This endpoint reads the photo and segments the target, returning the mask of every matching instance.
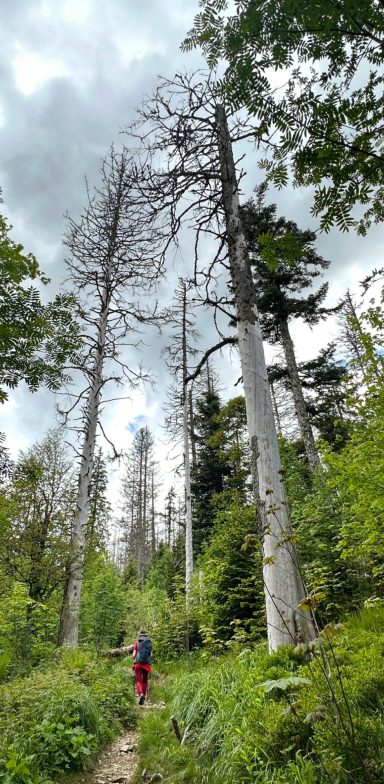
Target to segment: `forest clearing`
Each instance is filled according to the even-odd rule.
[[[1,195],[0,250],[0,784],[368,784],[384,784],[384,270],[382,259],[384,131],[384,0],[233,0],[201,0],[190,8],[175,0],[172,9],[152,0],[150,11],[124,1],[32,0],[24,10],[18,2],[4,11],[3,64],[0,79]]]

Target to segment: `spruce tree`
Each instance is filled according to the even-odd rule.
[[[108,540],[108,524],[112,514],[112,508],[107,496],[108,486],[108,475],[106,461],[103,455],[100,447],[95,457],[94,468],[90,485],[89,512],[87,531],[87,547],[90,554],[101,547],[105,546]]]
[[[195,466],[192,473],[192,491],[194,515],[193,531],[194,543],[194,552],[201,552],[203,544],[208,538],[214,522],[215,511],[212,503],[213,495],[222,493],[224,486],[224,477],[226,473],[226,467],[217,442],[220,429],[219,415],[221,410],[221,404],[219,394],[209,385],[207,390],[196,400],[195,433],[197,457]]]
[[[318,356],[311,360],[297,364],[298,372],[307,408],[309,420],[319,433],[320,437],[326,441],[335,450],[341,449],[348,437],[351,412],[347,410],[347,390],[346,383],[349,379],[349,373],[346,363],[335,358],[336,348],[335,343],[330,343],[327,347],[321,350]],[[278,384],[281,391],[279,403],[274,393],[276,408],[275,415],[280,422],[284,421],[284,435],[292,442],[292,436],[297,436],[291,427],[288,432],[286,423],[289,406],[287,395],[291,390],[288,370],[282,361],[268,367],[268,375],[270,383],[275,391]],[[283,396],[284,402],[280,402]]]
[[[289,328],[289,321],[293,318],[302,318],[304,322],[313,326],[333,311],[322,306],[328,290],[328,284],[324,283],[314,292],[298,295],[313,286],[313,282],[331,263],[319,256],[314,247],[316,234],[309,230],[301,230],[294,221],[277,216],[276,204],[265,205],[266,184],[262,184],[256,191],[256,200],[250,200],[242,208],[242,218],[255,281],[263,337],[273,344],[280,344],[283,349],[300,429],[309,465],[314,469],[320,465],[319,457],[315,446],[314,437],[300,381],[294,347]]]
[[[132,561],[136,564],[141,581],[143,581],[153,552],[153,506],[152,502],[154,457],[154,442],[150,429],[146,426],[138,429],[135,434],[132,446],[126,457],[126,474],[123,481],[122,492],[122,516],[120,524],[124,531],[125,554],[124,563]]]
[[[349,377],[349,373],[346,364],[335,359],[336,346],[331,342],[314,360],[299,364],[299,373],[305,393],[308,411],[311,423],[318,431],[320,435],[335,451],[339,451],[348,440],[352,415],[347,406],[347,390],[346,383]]]

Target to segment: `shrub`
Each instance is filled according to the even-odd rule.
[[[48,775],[84,768],[95,750],[118,731],[119,725],[134,727],[136,715],[133,705],[133,695],[130,685],[128,668],[125,664],[99,660],[93,655],[81,649],[75,652],[64,651],[57,654],[55,668],[35,671],[34,676],[16,680],[0,688],[0,784],[8,784],[8,780],[15,784],[45,784]]]

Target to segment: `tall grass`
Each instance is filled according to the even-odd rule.
[[[215,784],[227,781],[237,784],[330,784],[372,784],[384,780],[384,613],[382,607],[368,609],[353,618],[335,633],[331,646],[325,638],[320,638],[318,647],[310,655],[284,647],[270,657],[262,646],[209,662],[203,669],[185,675],[177,683],[173,709],[180,723],[188,746],[192,749],[200,771],[199,781]],[[263,684],[268,681],[270,692]]]

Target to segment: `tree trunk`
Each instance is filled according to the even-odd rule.
[[[250,443],[258,526],[262,545],[264,587],[269,647],[270,651],[276,650],[281,644],[308,641],[314,637],[314,629],[310,617],[297,608],[306,595],[299,568],[298,559],[292,537],[292,533],[284,487],[266,366],[257,309],[255,292],[245,238],[240,218],[237,180],[230,137],[224,107],[217,105],[215,117],[221,176],[223,205],[225,214],[231,283],[233,289],[238,327],[238,339],[244,387]]]
[[[282,428],[280,414],[278,408],[275,392],[274,386],[273,382],[270,382],[270,388],[271,398],[276,427],[277,433],[280,436],[282,436]]]
[[[191,443],[192,463],[192,470],[195,469],[197,460],[196,451],[196,441],[194,425],[194,417],[193,404],[192,389],[190,388],[188,393],[189,405],[189,419],[190,439]]]
[[[141,440],[139,462],[138,498],[138,519],[137,523],[138,535],[138,571],[140,579],[143,583],[144,579],[144,519],[143,496],[143,443]]]
[[[152,559],[154,558],[156,551],[156,540],[155,517],[155,494],[154,473],[154,469],[152,469],[151,478],[151,551]]]
[[[184,451],[184,472],[186,519],[185,536],[185,553],[186,575],[186,595],[187,613],[189,607],[193,576],[193,550],[192,527],[192,510],[191,487],[190,453],[189,436],[188,407],[188,399],[187,378],[188,374],[187,363],[187,354],[186,311],[187,307],[186,286],[184,282],[183,287],[182,333],[182,352],[183,374],[183,429]]]
[[[144,460],[143,483],[143,571],[142,578],[144,582],[145,572],[148,565],[147,550],[148,528],[148,431],[145,427],[144,442],[143,440]]]
[[[186,587],[187,603],[192,588],[193,570],[193,554],[192,531],[192,512],[191,489],[190,462],[189,447],[188,424],[188,407],[186,389],[185,387],[184,396],[184,408],[183,417],[184,439],[184,463],[185,485],[186,524],[185,533],[186,578]]]
[[[302,389],[297,366],[293,343],[290,333],[287,319],[282,319],[279,323],[279,330],[284,353],[293,396],[295,409],[304,446],[309,465],[312,470],[319,468],[321,465],[320,459],[316,448],[312,428],[309,419],[308,412]]]
[[[108,317],[109,313],[109,299],[105,290],[104,301],[100,316],[98,335],[97,351],[88,398],[85,425],[85,429],[80,468],[79,480],[76,503],[76,512],[74,517],[71,547],[71,559],[69,565],[60,623],[59,644],[73,648],[77,648],[81,592],[84,567],[84,552],[89,506],[89,498],[93,467],[101,390],[103,383],[102,374],[104,358]]]

